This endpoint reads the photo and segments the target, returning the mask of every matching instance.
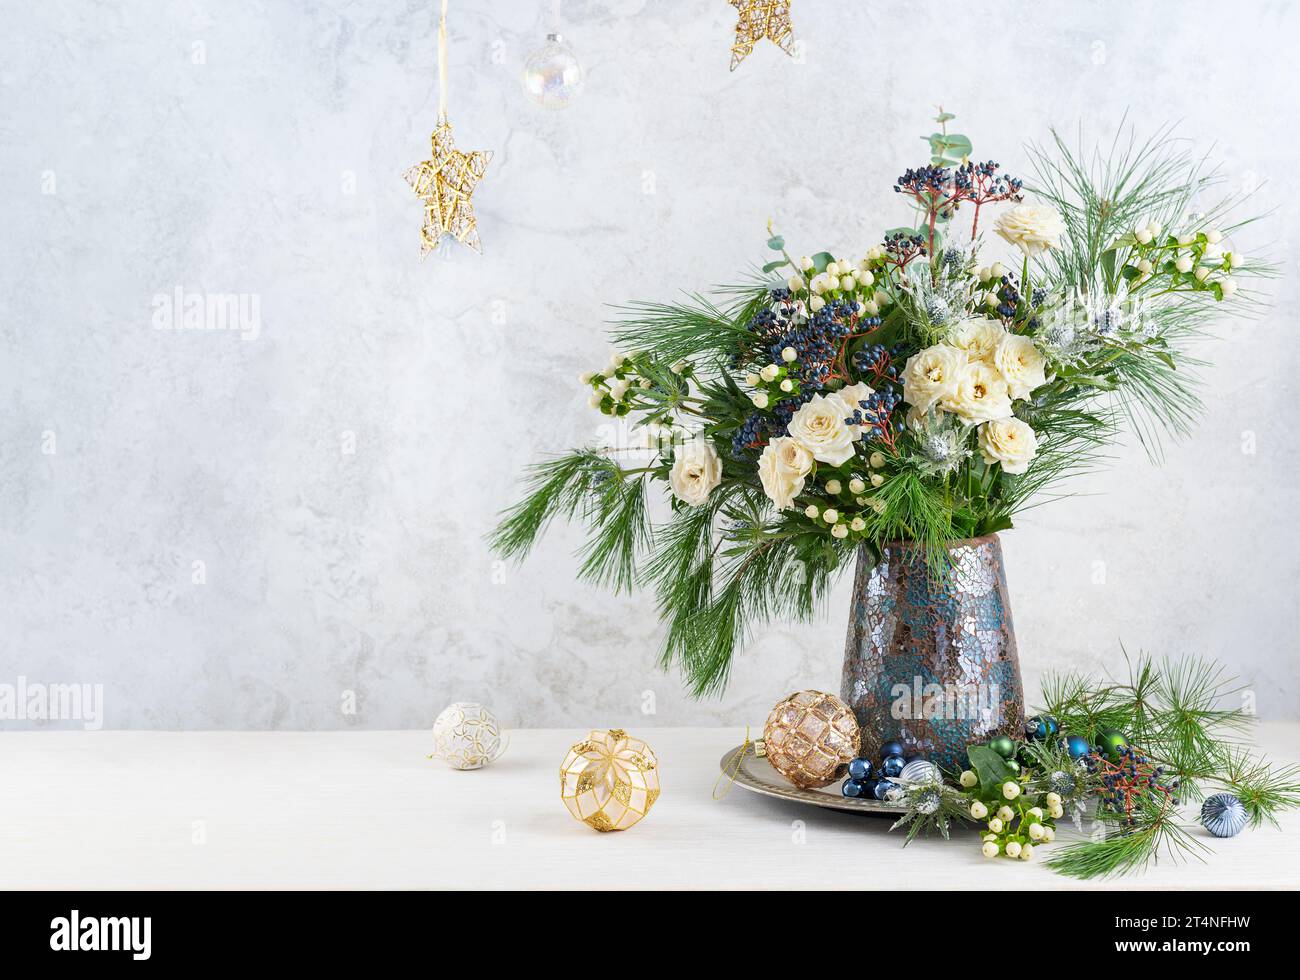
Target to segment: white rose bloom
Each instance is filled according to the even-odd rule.
[[[1012,400],[1028,398],[1031,392],[1046,383],[1045,369],[1046,360],[1029,337],[1023,335],[1007,334],[994,352],[992,363],[1007,384]]]
[[[978,434],[978,444],[983,458],[986,464],[1000,463],[1004,472],[1017,475],[1026,472],[1029,463],[1037,454],[1037,441],[1032,428],[1022,420],[1013,417],[987,422],[980,427]]]
[[[1033,255],[1058,247],[1061,238],[1065,232],[1065,226],[1059,214],[1054,208],[1040,205],[1020,204],[1001,214],[995,222],[994,229],[999,236],[1018,248],[1026,255]]]
[[[765,493],[781,511],[790,508],[795,498],[803,491],[806,477],[813,465],[813,458],[796,440],[786,437],[774,439],[765,447],[758,463],[759,476]]]
[[[1011,400],[1007,384],[996,369],[981,362],[973,362],[968,364],[957,382],[953,392],[941,401],[942,407],[972,424],[1011,417],[1012,413]]]
[[[815,395],[794,414],[787,426],[789,434],[817,460],[836,466],[842,465],[854,455],[853,443],[861,434],[857,426],[851,427],[844,422],[852,411],[838,394]]]
[[[985,318],[971,318],[962,321],[953,328],[949,335],[948,341],[950,345],[966,351],[970,360],[992,363],[995,352],[1008,333],[1000,322]]]
[[[721,477],[721,461],[711,442],[704,439],[696,439],[679,446],[675,451],[673,464],[669,474],[670,487],[677,498],[690,506],[698,506],[704,502],[712,490],[719,484]]]
[[[908,359],[903,372],[904,400],[920,412],[924,412],[952,394],[968,363],[967,353],[957,348],[940,344],[923,350]]]

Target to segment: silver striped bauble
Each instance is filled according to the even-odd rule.
[[[923,783],[937,783],[943,781],[940,772],[934,764],[926,760],[914,759],[903,767],[898,778],[904,783],[918,784]]]
[[[1224,838],[1236,836],[1246,825],[1248,817],[1244,806],[1238,798],[1228,793],[1219,793],[1206,799],[1201,809],[1201,821],[1204,827],[1216,837]]]

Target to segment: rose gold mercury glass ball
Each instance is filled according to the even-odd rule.
[[[838,697],[829,693],[807,690],[792,694],[775,705],[766,721],[763,738],[767,760],[779,773],[800,788],[815,788],[828,785],[841,777],[848,763],[859,754],[860,738],[859,726],[851,709]]]

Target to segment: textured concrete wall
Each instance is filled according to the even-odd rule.
[[[1222,161],[1228,189],[1262,186],[1259,201],[1276,215],[1240,245],[1293,271],[1296,76],[1290,66],[1300,18],[1291,3],[1249,3],[1250,16],[1231,16],[1218,4],[1047,3],[794,3],[802,56],[793,62],[765,44],[734,75],[727,71],[734,10],[722,0],[570,0],[565,30],[589,71],[586,93],[568,112],[548,115],[521,97],[519,65],[548,28],[543,2],[452,2],[451,115],[461,147],[497,152],[476,199],[485,251],[418,261],[419,205],[398,174],[425,154],[435,111],[434,3],[137,2],[5,4],[0,49],[0,296],[0,681],[102,683],[106,727],[320,728],[421,726],[452,698],[484,699],[512,726],[761,723],[771,702],[794,688],[837,686],[849,581],[814,627],[774,624],[747,646],[725,698],[696,704],[654,666],[660,629],[649,597],[608,597],[574,581],[573,534],[560,530],[520,569],[499,569],[482,542],[527,460],[598,434],[574,376],[605,358],[605,304],[708,286],[763,258],[764,223],[771,215],[796,251],[860,252],[904,218],[890,181],[922,157],[932,107],[942,101],[977,147],[1015,172],[1051,124],[1106,137],[1127,113],[1144,133],[1170,121]],[[1004,539],[1027,680],[1053,667],[1122,665],[1121,649],[1216,655],[1254,686],[1264,716],[1300,716],[1295,630],[1297,433],[1294,275],[1277,284],[1275,312],[1256,322],[1226,322],[1206,344],[1209,415],[1158,469],[1133,448],[1119,450],[1113,468],[1077,484],[1082,496],[1029,512]],[[241,330],[165,331],[176,291],[221,315]]]

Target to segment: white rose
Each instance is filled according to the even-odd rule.
[[[923,413],[954,392],[957,383],[963,373],[968,361],[966,352],[957,348],[941,344],[930,347],[910,357],[903,370],[904,400]]]
[[[1008,333],[1000,322],[984,318],[971,318],[962,321],[953,328],[949,335],[948,341],[950,345],[966,351],[970,360],[991,363],[995,352]]]
[[[1011,400],[1007,384],[996,369],[982,362],[971,362],[958,379],[953,392],[942,400],[941,406],[971,424],[1010,417],[1012,413]]]
[[[999,236],[1018,248],[1026,255],[1032,255],[1058,247],[1061,238],[1065,232],[1065,226],[1059,214],[1054,208],[1039,205],[1021,204],[1001,214],[995,222],[994,229]]]
[[[852,411],[838,394],[824,395],[815,395],[794,414],[787,426],[789,434],[817,460],[836,466],[842,465],[854,455],[853,443],[861,435],[857,426],[851,428],[845,421]]]
[[[761,482],[766,494],[780,510],[792,507],[793,501],[803,490],[806,477],[813,465],[813,458],[796,440],[786,437],[771,440],[759,458],[758,470]]]
[[[1023,474],[1037,452],[1037,441],[1032,428],[1022,420],[1013,417],[985,422],[978,431],[978,444],[983,458],[986,464],[1000,463],[1004,472],[1011,474]]]
[[[1008,334],[1003,339],[993,354],[992,364],[1000,373],[1007,384],[1011,400],[1027,398],[1032,391],[1046,383],[1045,369],[1046,361],[1029,337],[1022,335]]]
[[[670,487],[677,498],[690,506],[698,506],[704,502],[712,490],[719,484],[721,477],[721,461],[711,442],[704,439],[695,439],[678,447],[674,455],[674,461],[669,474]]]

